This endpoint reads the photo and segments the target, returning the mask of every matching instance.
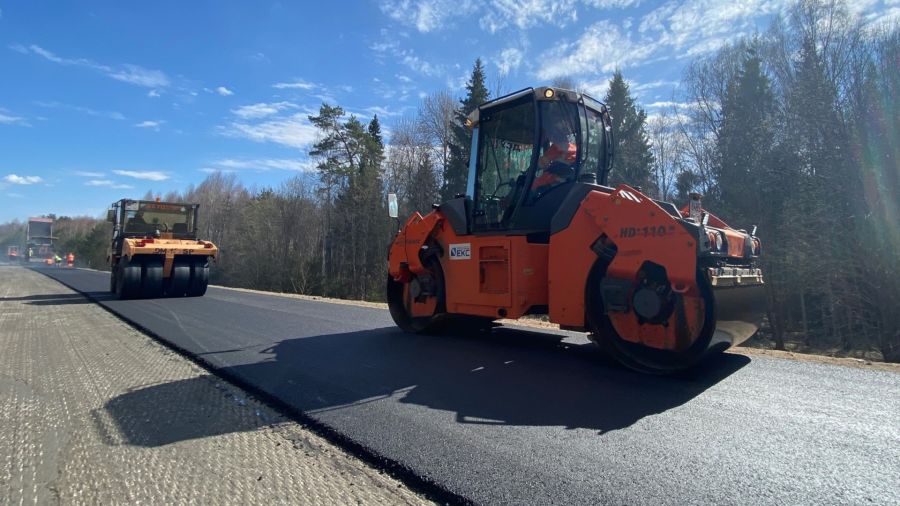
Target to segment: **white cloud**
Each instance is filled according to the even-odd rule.
[[[139,123],[132,125],[138,128],[145,128],[152,129],[156,131],[159,131],[161,125],[165,124],[167,122],[164,120],[146,120]]]
[[[278,89],[294,89],[311,90],[319,86],[313,83],[307,82],[301,79],[297,79],[293,82],[282,82],[273,84],[272,87]]]
[[[604,20],[589,26],[575,43],[565,43],[542,54],[537,60],[545,62],[537,71],[537,77],[542,80],[550,80],[554,78],[592,73],[598,71],[611,72],[617,67],[623,68],[636,65],[645,61],[654,52],[654,45],[649,43],[633,43],[626,33],[622,33],[616,25]]]
[[[28,185],[40,183],[44,180],[38,176],[19,176],[15,174],[9,174],[2,179],[8,183],[20,185]]]
[[[410,51],[404,51],[400,56],[400,62],[407,67],[424,75],[433,77],[443,74],[445,70],[441,65],[436,65],[420,58]]]
[[[113,79],[142,87],[157,88],[162,88],[170,85],[170,80],[163,71],[149,69],[133,64],[124,64],[116,66],[101,64],[85,58],[63,58],[44,48],[33,44],[27,47],[17,44],[9,47],[14,50],[23,54],[33,54],[55,63],[68,66],[79,66],[95,70]]]
[[[395,53],[399,48],[399,41],[390,38],[391,34],[388,30],[382,28],[381,35],[386,39],[376,43],[374,43],[369,47],[375,52],[381,55]]]
[[[201,169],[206,172],[221,170],[254,170],[258,171],[283,170],[301,172],[307,172],[314,171],[316,167],[315,161],[307,160],[285,159],[224,159],[212,162],[213,167]]]
[[[144,87],[153,88],[167,87],[170,83],[167,77],[163,72],[144,68],[137,65],[125,64],[120,68],[106,73],[112,78],[124,82]]]
[[[83,183],[87,186],[102,187],[106,187],[114,189],[133,189],[135,186],[124,184],[119,184],[107,179],[93,179]]]
[[[358,117],[371,119],[376,115],[382,119],[392,117],[397,117],[401,116],[409,110],[409,106],[401,108],[397,110],[393,110],[388,107],[380,106],[370,106],[360,110],[348,111]],[[382,122],[382,129],[386,128]]]
[[[487,6],[486,11],[480,18],[480,27],[492,34],[507,27],[514,26],[520,30],[526,30],[542,23],[561,28],[577,21],[577,15],[576,0],[557,0],[553,2],[548,2],[541,0],[498,0]]]
[[[53,53],[37,45],[32,45],[26,48],[26,55],[28,50],[52,62],[63,64],[88,64],[87,60],[69,60],[58,57]],[[17,47],[22,48],[22,45]]]
[[[30,126],[26,119],[22,117],[13,115],[6,110],[0,107],[0,124],[19,125],[26,126]]]
[[[506,75],[510,73],[510,71],[516,70],[522,63],[524,55],[521,49],[515,48],[507,48],[502,50],[496,59],[495,64],[498,68],[500,75]]]
[[[584,0],[586,6],[601,9],[626,8],[640,4],[639,0]]]
[[[671,80],[657,80],[652,82],[642,83],[630,83],[630,90],[637,92],[663,87],[673,87],[678,85],[681,83],[679,81]]]
[[[147,95],[150,98],[156,98],[160,97],[160,93],[158,90],[154,89],[152,90],[150,90]]]
[[[235,93],[231,90],[223,86],[218,86],[220,87],[215,88],[215,92],[222,96],[230,96],[234,94]]]
[[[57,102],[53,102],[35,101],[35,105],[45,108],[69,110],[88,115],[98,117],[102,117],[117,120],[124,120],[125,116],[121,113],[116,111],[101,111],[86,107],[64,104]]]
[[[105,175],[101,172],[83,171],[74,171],[73,174],[77,176],[83,177],[96,178],[100,178],[104,176]]]
[[[298,108],[298,105],[291,102],[283,101],[282,102],[266,103],[260,103],[242,106],[232,110],[232,113],[244,119],[254,119],[269,116],[280,112],[287,109]]]
[[[399,23],[414,27],[420,32],[425,33],[443,29],[452,18],[467,15],[474,12],[476,3],[470,0],[383,0],[380,5],[381,11]]]
[[[468,16],[479,20],[479,24],[482,29],[492,34],[507,28],[516,28],[526,30],[543,24],[558,27],[566,27],[576,22],[581,4],[589,11],[631,7],[639,4],[641,0],[555,0],[551,2],[544,0],[495,0],[484,2],[469,0],[380,0],[380,8],[384,14],[403,25],[411,27],[422,33],[435,32],[454,26],[456,18]],[[383,42],[370,47],[375,51],[384,52],[391,49],[391,42]]]
[[[612,76],[608,76],[602,78],[579,82],[576,86],[578,90],[582,91],[592,97],[599,100],[603,100],[608,90],[609,82]]]
[[[677,107],[681,108],[690,107],[693,105],[690,103],[670,101],[658,101],[643,105],[647,109],[651,109],[668,108]]]
[[[120,170],[113,170],[112,172],[117,175],[129,177],[142,180],[159,181],[169,180],[170,176],[164,172],[158,171],[142,171]]]
[[[892,6],[881,11],[872,12],[865,15],[864,17],[871,26],[880,26],[885,25],[889,27],[891,26],[895,26],[900,23],[900,3],[896,0],[889,0],[884,4]],[[852,8],[852,3],[848,5]]]
[[[643,17],[639,26],[639,32],[657,42],[659,46],[681,52],[681,56],[693,56],[716,50],[729,41],[762,28],[759,24],[765,17],[777,12],[784,12],[793,0],[746,0],[738,2],[730,0],[688,0],[680,3],[669,2],[655,9]]]
[[[297,113],[290,116],[275,118],[261,123],[253,124],[241,122],[234,122],[224,127],[219,128],[221,135],[244,138],[259,142],[271,142],[299,149],[305,149],[316,140],[317,130],[309,121],[305,113]]]
[[[688,115],[679,113],[675,114],[669,111],[664,113],[648,113],[647,116],[646,121],[648,125],[652,125],[657,122],[664,122],[669,125],[674,129],[677,124],[684,124],[690,121],[690,117]]]

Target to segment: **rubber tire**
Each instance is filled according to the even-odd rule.
[[[129,262],[121,259],[117,267],[119,271],[116,277],[116,293],[119,299],[125,300],[139,298],[141,291],[141,265],[137,262]]]
[[[163,292],[163,262],[160,258],[150,257],[142,260],[142,272],[141,295],[144,298],[158,298],[162,296]]]
[[[115,267],[111,270],[110,275],[110,285],[109,290],[112,294],[116,294],[117,292],[117,275],[116,277],[117,268]]]
[[[433,271],[436,277],[438,298],[435,314],[429,317],[413,317],[409,315],[403,301],[403,284],[394,280],[392,276],[388,275],[386,288],[389,311],[396,325],[405,332],[414,334],[435,332],[441,329],[446,310],[443,273],[438,260],[433,257],[426,261],[425,266]]]
[[[205,257],[192,259],[190,266],[191,273],[190,280],[187,292],[187,296],[192,297],[202,296],[206,293],[208,285],[209,269],[208,259]]]
[[[183,257],[176,257],[173,262],[172,272],[167,284],[166,292],[166,296],[171,297],[182,297],[186,295],[190,284],[191,274],[191,264],[190,260]]]

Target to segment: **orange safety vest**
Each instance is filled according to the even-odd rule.
[[[576,162],[577,150],[577,146],[573,143],[568,143],[566,147],[567,148],[565,152],[560,148],[560,144],[552,144],[542,156],[548,161],[561,160],[569,164]]]
[[[74,261],[74,254],[71,253],[67,255],[67,262],[69,263],[73,263]]]
[[[560,144],[552,144],[545,152],[541,158],[545,160],[549,163],[558,160],[562,161],[568,164],[574,164],[577,158],[577,146],[573,143],[568,143],[566,147],[566,151],[560,148]],[[545,171],[533,181],[532,188],[539,188],[544,186],[551,185],[563,180],[562,176],[550,172]]]

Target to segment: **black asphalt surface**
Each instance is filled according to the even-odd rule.
[[[370,452],[395,463],[451,494],[485,504],[900,504],[900,374],[823,364],[725,354],[680,378],[659,378],[635,374],[605,360],[583,336],[570,333],[542,333],[504,327],[476,335],[413,336],[398,331],[385,310],[213,288],[202,298],[119,301],[108,297],[108,274],[90,271],[42,268],[45,273],[88,295],[115,313],[204,361],[209,367],[267,393]],[[33,303],[73,303],[77,300],[47,298]]]

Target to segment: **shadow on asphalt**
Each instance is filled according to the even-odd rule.
[[[224,350],[202,357],[210,363],[227,362],[226,355],[245,365],[218,367],[218,371],[312,416],[332,410],[347,410],[346,416],[352,416],[353,405],[375,402],[395,402],[453,412],[458,423],[524,426],[554,426],[595,430],[600,434],[625,428],[644,418],[683,405],[751,362],[743,355],[726,354],[714,356],[691,371],[676,377],[655,377],[635,373],[609,361],[593,344],[573,344],[563,341],[563,336],[504,327],[469,337],[409,335],[391,327],[364,331],[286,339],[264,350]],[[108,403],[106,409],[116,419],[127,417],[132,404],[142,405],[141,397],[163,399],[174,420],[194,399],[181,395],[179,384],[164,384],[129,393]],[[160,421],[171,426],[166,432],[164,442],[197,437],[247,429],[241,424],[229,426],[196,424],[180,429],[181,422]],[[148,424],[149,435],[122,428],[134,444],[159,443],[157,424]]]
[[[246,399],[237,395],[234,387],[224,385],[222,381],[212,375],[207,375],[136,389],[112,399],[101,408],[92,412],[93,421],[102,438],[109,445],[125,444],[148,447],[157,447],[177,442],[231,433],[256,430],[268,424],[263,414],[251,409],[245,409]],[[110,421],[115,425],[115,429],[108,426]]]
[[[63,294],[44,294],[16,297],[0,297],[0,302],[11,302],[15,301],[24,302],[30,305],[56,305],[79,304],[93,304],[94,302],[83,295],[79,293],[65,293]]]

